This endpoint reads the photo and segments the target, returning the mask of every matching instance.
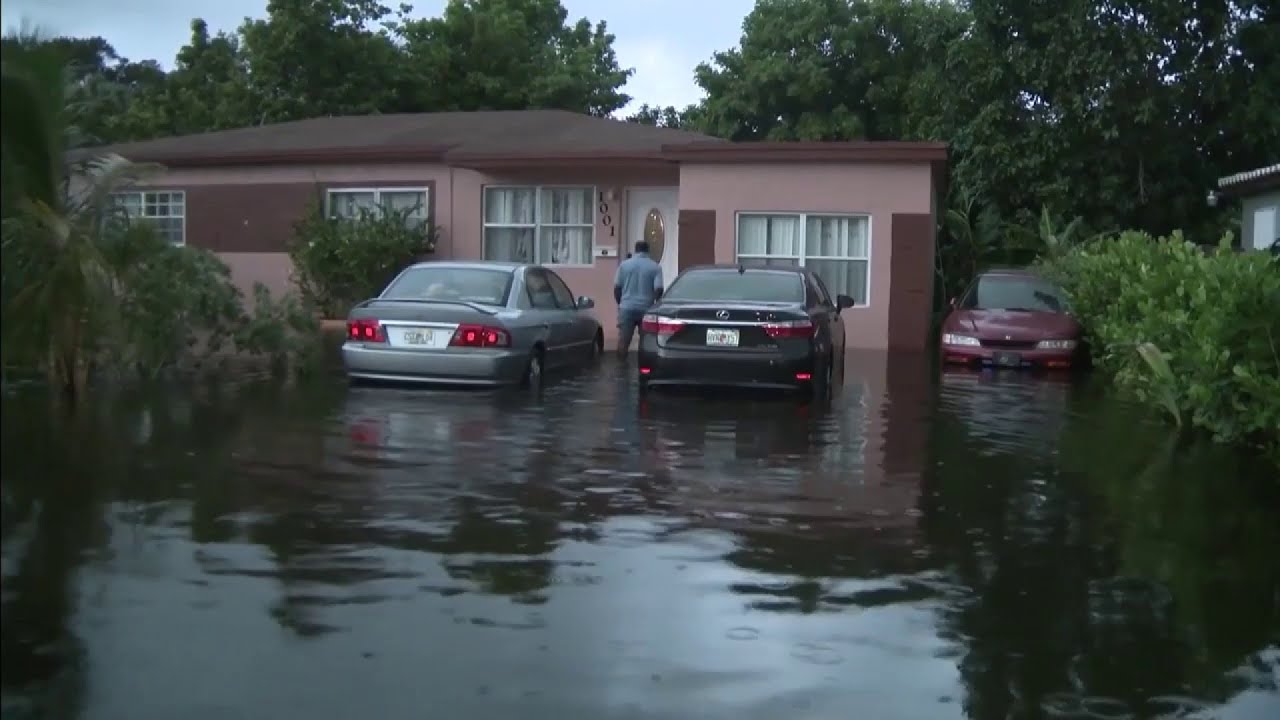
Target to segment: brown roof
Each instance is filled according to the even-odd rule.
[[[937,142],[864,141],[832,142],[760,142],[736,143],[694,141],[664,146],[664,155],[673,160],[713,163],[722,162],[897,162],[945,163],[948,156],[948,144]]]
[[[947,154],[947,144],[927,142],[731,142],[689,131],[655,127],[558,110],[531,110],[428,113],[330,117],[114,145],[77,151],[73,158],[114,152],[136,161],[155,162],[175,167],[336,162],[446,162],[458,166],[480,168],[535,166],[553,163],[591,166],[610,163],[731,162],[891,162],[930,163],[944,177]]]
[[[666,145],[694,142],[717,144],[725,142],[696,132],[656,127],[558,110],[530,110],[526,111],[484,111],[330,117],[114,145],[86,150],[83,154],[116,153],[136,161],[150,161],[176,166],[257,164],[299,162],[443,161],[474,162],[481,164],[491,159],[521,156],[526,158],[578,156],[597,159],[620,159],[659,156]]]

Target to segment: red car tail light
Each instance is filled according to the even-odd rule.
[[[377,319],[367,318],[361,318],[348,321],[347,326],[347,335],[350,340],[361,342],[380,343],[386,342],[386,337],[383,327]]]
[[[815,334],[816,328],[810,320],[798,320],[796,321],[775,322],[764,324],[764,331],[770,338],[809,338]]]
[[[474,324],[463,324],[458,326],[449,343],[449,347],[467,347],[478,348],[511,347],[511,336],[506,330],[497,327]]]
[[[678,320],[662,317],[655,314],[648,314],[642,317],[641,328],[642,332],[658,334],[659,335],[672,335],[685,326],[684,323]]]

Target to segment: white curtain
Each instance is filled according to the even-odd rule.
[[[540,262],[550,264],[591,264],[591,228],[547,227],[543,226],[540,235]]]
[[[491,260],[553,264],[591,264],[594,224],[594,210],[591,188],[542,188],[525,187],[521,188],[486,188],[484,213],[485,231],[485,258]],[[535,236],[538,246],[535,252]]]
[[[757,215],[745,215],[739,216],[737,237],[738,243],[737,253],[741,255],[762,256],[767,255],[768,249],[768,217]]]
[[[484,213],[485,224],[502,225],[535,225],[535,206],[536,190],[532,188],[487,188],[485,192]]]
[[[852,258],[865,259],[867,255],[867,219],[860,217],[827,217],[810,215],[806,221],[806,256],[826,258]]]
[[[505,262],[531,263],[535,262],[534,253],[534,239],[535,233],[533,228],[513,228],[485,227],[484,232],[484,256],[486,260]]]
[[[799,250],[799,216],[789,216],[743,215],[739,217],[738,228],[738,254],[744,264],[785,266],[798,264]]]
[[[539,240],[539,262],[550,264],[589,264],[591,260],[591,245],[594,215],[590,188],[544,188],[541,194],[541,208]]]
[[[380,196],[380,202],[383,208],[389,211],[400,212],[408,212],[406,220],[409,225],[424,225],[427,220],[427,200],[425,192],[419,191],[381,191]]]
[[[806,266],[819,275],[832,293],[849,295],[860,305],[867,303],[869,262],[868,221],[862,217],[840,217],[808,216],[806,220],[805,239]]]
[[[333,192],[329,194],[330,216],[337,218],[354,218],[359,216],[363,210],[375,210],[377,206],[377,197],[375,192]]]
[[[590,226],[593,222],[593,209],[591,205],[591,190],[587,188],[547,188],[542,191],[542,208],[541,223],[552,225],[581,225]]]
[[[531,188],[486,188],[484,199],[484,256],[486,260],[530,263],[534,262],[535,212],[536,191]]]

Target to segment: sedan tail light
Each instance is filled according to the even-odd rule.
[[[642,317],[641,331],[647,333],[652,333],[660,335],[672,335],[685,326],[682,321],[664,317],[654,314],[647,314]]]
[[[449,347],[469,347],[476,348],[511,347],[511,336],[506,330],[497,327],[475,324],[463,324],[458,326],[449,343]]]
[[[816,328],[810,320],[803,320],[767,323],[763,326],[766,334],[772,338],[809,338],[815,334]]]
[[[367,318],[362,318],[347,321],[347,335],[350,340],[371,343],[385,343],[387,339],[383,326],[377,319]]]

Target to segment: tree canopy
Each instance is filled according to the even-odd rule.
[[[952,147],[953,207],[994,219],[987,227],[1080,217],[1091,232],[1129,227],[1163,235],[1176,228],[1216,238],[1228,216],[1201,201],[1216,177],[1280,159],[1280,6],[1261,0],[804,0],[759,0],[743,22],[739,46],[716,53],[692,71],[705,99],[688,109],[643,105],[627,119],[658,126],[685,127],[736,140],[851,139],[943,140]],[[391,8],[373,0],[270,0],[264,18],[246,20],[235,32],[212,34],[199,18],[168,72],[154,61],[121,58],[104,38],[64,38],[53,41],[73,62],[75,101],[93,108],[82,130],[83,141],[120,141],[338,114],[556,108],[604,116],[616,113],[632,100],[623,90],[632,71],[621,66],[605,21],[572,20],[559,0],[451,0],[437,17],[412,18],[410,6]]]
[[[956,183],[994,204],[1002,215],[1030,221],[1043,205],[1059,216],[1080,216],[1095,230],[1137,226],[1155,232],[1202,227],[1215,212],[1199,201],[1217,176],[1280,159],[1280,39],[1280,8],[1271,3],[1233,0],[1067,0],[1034,4],[1017,0],[760,0],[744,22],[740,47],[719,53],[696,69],[697,82],[708,95],[700,110],[704,129],[732,139],[936,139],[951,143]]]
[[[120,56],[105,37],[59,38],[44,41],[72,66],[75,100],[94,108],[82,144],[96,144],[182,134],[331,115],[500,109],[554,108],[606,116],[631,102],[621,90],[632,71],[620,66],[605,22],[571,21],[559,0],[450,0],[439,17],[409,18],[410,5],[392,9],[373,0],[269,0],[265,17],[247,20],[234,32],[211,35],[206,22],[197,18],[191,22],[191,36],[166,72],[155,60],[133,61]]]

